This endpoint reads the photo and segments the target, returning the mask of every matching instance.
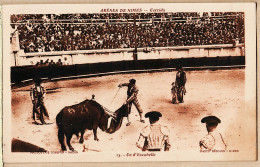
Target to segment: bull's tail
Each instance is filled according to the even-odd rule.
[[[62,113],[63,113],[61,110],[61,112],[60,111],[56,117],[56,123],[58,127],[58,136],[59,142],[61,145],[61,149],[64,151],[66,151],[66,147],[64,143],[64,135],[65,135],[62,125],[62,118],[63,114]]]

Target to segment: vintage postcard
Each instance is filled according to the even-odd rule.
[[[2,17],[0,17],[0,39],[2,39]],[[2,60],[2,40],[0,40],[0,59]],[[0,123],[2,126],[3,121],[2,123],[2,111],[1,109],[0,111],[0,116],[1,114],[0,119]],[[0,86],[2,89],[2,73],[1,71],[0,76],[1,80],[0,78],[1,86]],[[2,16],[2,9],[0,6],[0,16]],[[0,158],[2,161],[3,156],[2,158],[2,154],[0,154]],[[0,131],[0,135],[2,136],[2,128]],[[0,63],[1,68],[2,66],[2,62],[1,60]],[[2,138],[1,136],[0,143],[3,143],[2,142]],[[2,109],[2,104],[1,102],[0,107]],[[0,149],[2,150],[2,144],[1,144]],[[0,98],[2,102],[2,95]]]
[[[257,161],[256,68],[256,3],[202,3],[198,4],[164,3],[152,4],[126,4],[30,5],[3,5],[3,155],[3,162],[8,163],[35,162],[147,162],[162,161],[166,162],[191,161],[207,162],[212,161]]]

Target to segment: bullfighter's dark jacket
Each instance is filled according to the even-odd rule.
[[[125,86],[129,87],[128,88],[127,93],[127,101],[130,102],[131,102],[137,99],[137,95],[139,90],[137,86],[134,84],[133,85],[129,83],[124,83],[120,85]]]
[[[126,101],[129,105],[129,114],[131,111],[131,107],[133,103],[137,109],[139,113],[143,113],[143,110],[142,110],[137,98],[138,93],[139,91],[138,87],[134,84],[126,83],[122,83],[124,84],[120,84],[120,88],[122,86],[126,86],[128,87],[127,94],[127,99]]]
[[[46,93],[46,91],[44,87],[40,85],[39,86],[33,85],[31,89],[30,96],[32,101],[34,101],[38,98],[42,98],[40,99],[43,100]]]
[[[186,73],[183,71],[179,72],[179,70],[176,74],[176,78],[175,82],[178,87],[184,86],[182,87],[184,87],[186,83],[187,79],[186,77]]]

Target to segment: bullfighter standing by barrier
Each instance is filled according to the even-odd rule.
[[[41,84],[41,79],[38,78],[34,79],[35,84],[32,86],[31,90],[30,95],[33,105],[33,116],[32,116],[34,121],[36,121],[35,118],[35,113],[37,117],[39,117],[40,120],[42,124],[46,124],[46,122],[44,120],[44,116],[46,116],[48,120],[49,119],[49,115],[46,108],[44,104],[44,97],[46,92],[44,87]]]
[[[152,111],[145,114],[145,118],[149,118],[150,125],[145,127],[141,132],[138,140],[136,144],[138,148],[142,149],[142,151],[147,151],[145,150],[152,151],[161,151],[163,150],[168,152],[171,146],[169,142],[169,131],[168,127],[164,126],[163,126],[158,123],[159,119],[162,115],[160,112],[156,111]]]
[[[183,97],[183,96],[186,92],[185,85],[187,80],[186,75],[186,74],[183,69],[181,65],[180,64],[177,68],[177,70],[178,70],[176,74],[175,85],[177,88],[178,101],[181,103],[183,103],[184,102]]]
[[[131,108],[132,104],[134,104],[139,113],[140,118],[140,122],[145,123],[145,122],[142,118],[143,110],[142,110],[137,98],[138,91],[139,91],[136,85],[135,86],[136,81],[135,79],[131,79],[130,78],[129,83],[123,83],[119,84],[118,88],[119,87],[126,86],[128,87],[127,94],[127,99],[125,103],[128,104],[128,115],[127,117],[128,123],[125,125],[128,126],[132,123],[129,120],[129,115],[131,112]]]

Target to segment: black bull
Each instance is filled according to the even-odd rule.
[[[61,149],[65,151],[66,147],[64,143],[64,134],[66,137],[66,141],[68,146],[70,150],[74,150],[70,143],[73,134],[78,136],[81,132],[81,136],[79,142],[80,143],[84,142],[83,136],[86,129],[93,130],[94,136],[94,140],[99,140],[97,137],[97,130],[98,126],[102,131],[109,133],[113,133],[119,129],[122,125],[123,117],[127,116],[127,105],[122,105],[119,109],[115,111],[114,115],[114,119],[111,120],[110,126],[108,129],[108,120],[110,116],[104,109],[100,104],[93,100],[86,100],[78,104],[71,106],[65,107],[60,111],[56,117],[56,121],[58,128],[58,138],[61,145]]]

